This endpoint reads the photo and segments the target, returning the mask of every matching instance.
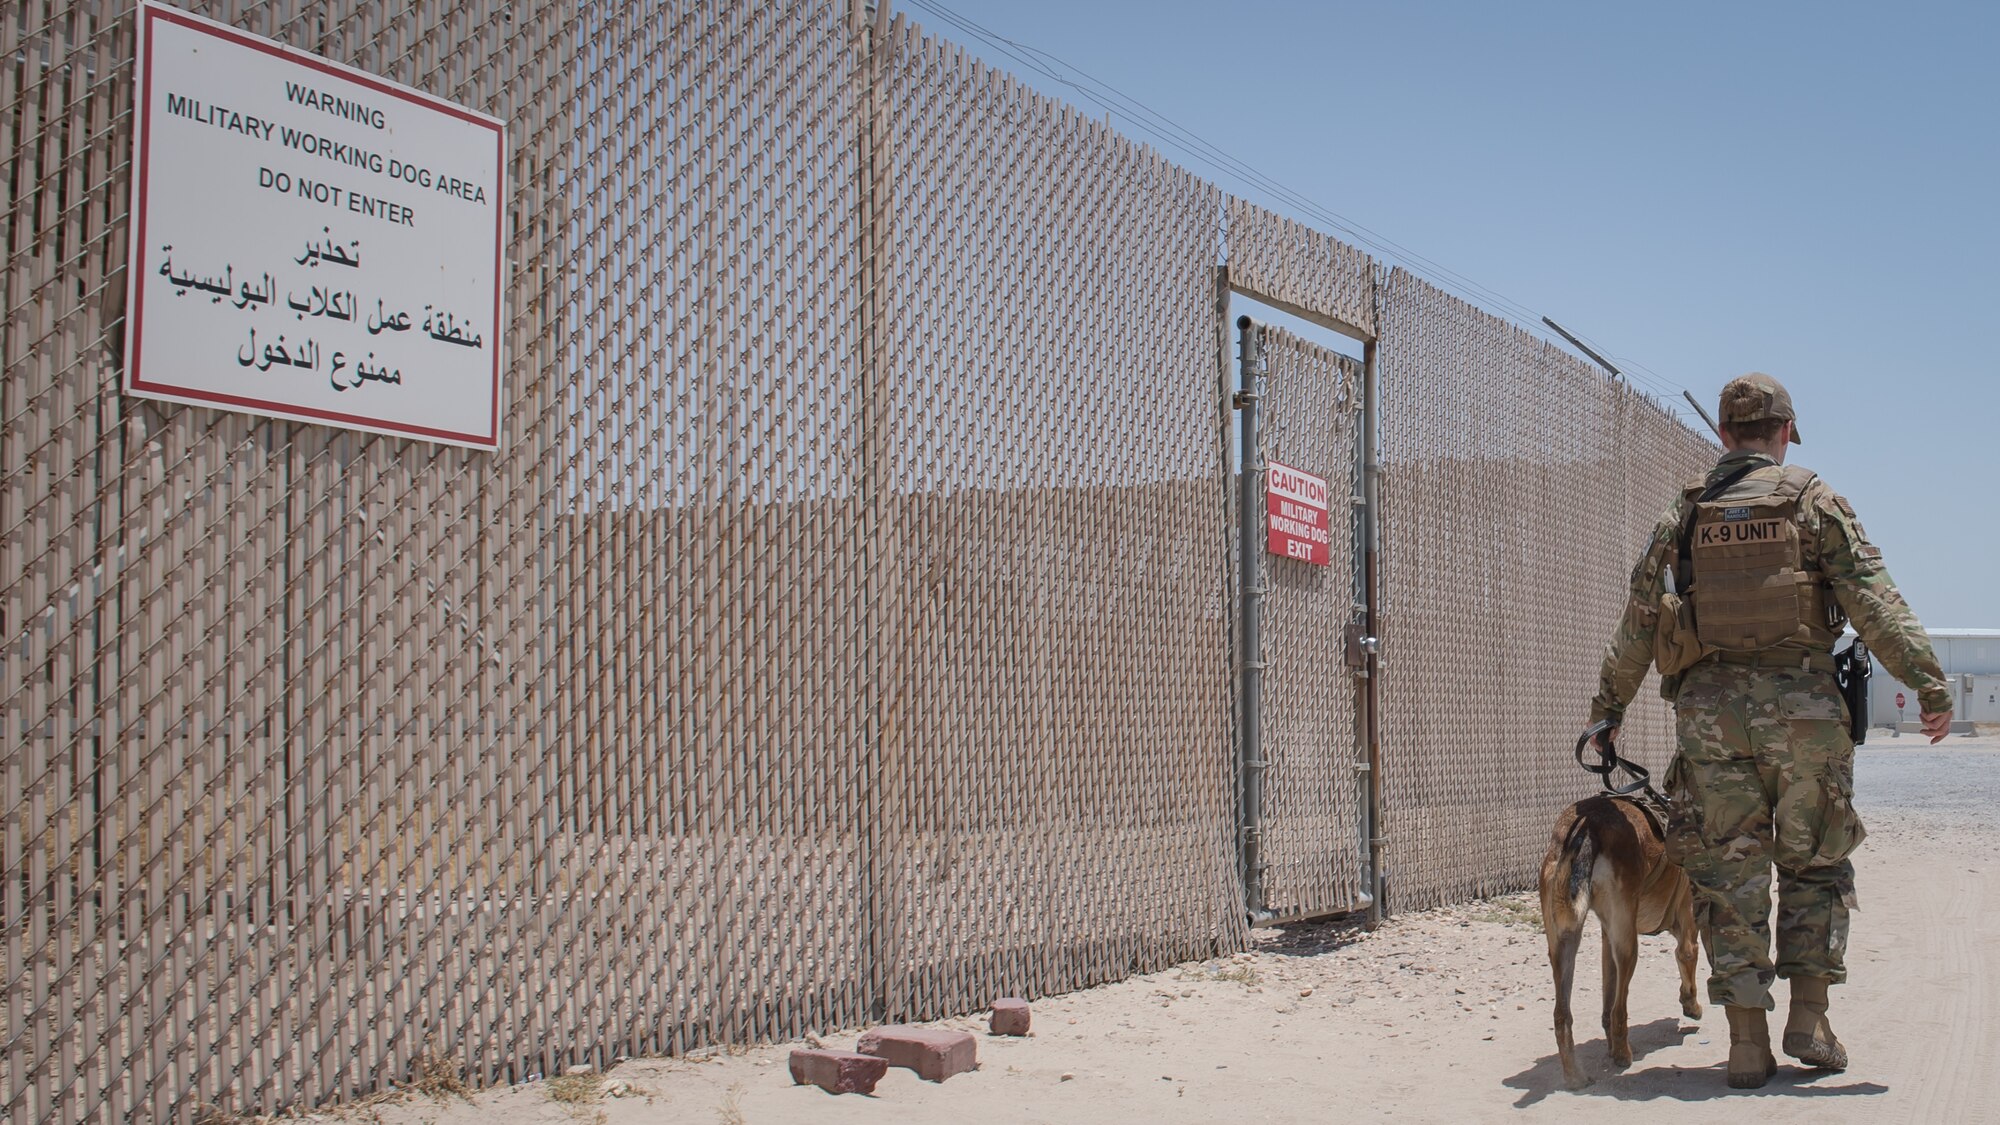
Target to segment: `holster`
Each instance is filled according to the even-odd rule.
[[[1835,675],[1838,686],[1849,711],[1849,730],[1852,742],[1856,745],[1864,744],[1869,717],[1869,699],[1868,686],[1872,671],[1872,663],[1867,646],[1857,637],[1852,644],[1834,654]]]
[[[1699,661],[1708,651],[1702,644],[1697,633],[1692,605],[1678,593],[1666,590],[1661,596],[1654,634],[1653,654],[1654,664],[1663,677],[1678,675]]]

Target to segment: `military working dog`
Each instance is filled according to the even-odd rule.
[[[1680,997],[1683,1014],[1697,1020],[1703,1012],[1695,990],[1698,937],[1689,884],[1683,870],[1669,858],[1662,840],[1647,812],[1634,801],[1600,794],[1572,804],[1558,817],[1539,877],[1542,912],[1556,992],[1554,1028],[1565,1081],[1572,1090],[1590,1082],[1575,1059],[1570,1001],[1576,956],[1587,916],[1595,911],[1602,931],[1603,1021],[1612,1062],[1622,1069],[1634,1060],[1628,1036],[1627,1001],[1640,936],[1671,930],[1677,939],[1676,956],[1681,976]]]

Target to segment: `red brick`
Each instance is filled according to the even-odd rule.
[[[989,1027],[992,1035],[1025,1036],[1029,1033],[1031,1015],[1029,1004],[1025,999],[1008,997],[996,1000],[993,1004]]]
[[[877,1083],[884,1075],[889,1064],[885,1059],[871,1055],[835,1050],[799,1049],[791,1052],[789,1066],[795,1084],[813,1084],[834,1094],[853,1093],[871,1094]]]
[[[882,1057],[889,1065],[910,1068],[921,1078],[936,1082],[977,1068],[975,1037],[971,1033],[900,1025],[891,1025],[870,1030],[861,1036],[857,1048],[861,1053]]]

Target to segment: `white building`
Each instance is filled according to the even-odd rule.
[[[1927,631],[1953,694],[1954,720],[2000,724],[2000,629],[1934,628]],[[1888,726],[1898,721],[1897,694],[1903,695],[1902,720],[1913,724],[1918,718],[1919,706],[1915,691],[1891,678],[1877,657],[1870,685],[1870,721],[1873,726]]]

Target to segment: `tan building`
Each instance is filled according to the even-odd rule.
[[[1968,730],[1971,723],[2000,723],[2000,629],[1936,628],[1927,630],[1953,695],[1954,733]],[[1870,725],[1889,728],[1899,721],[1898,693],[1905,699],[1899,719],[1913,729],[1919,718],[1915,692],[1891,677],[1877,659],[1870,688]]]

